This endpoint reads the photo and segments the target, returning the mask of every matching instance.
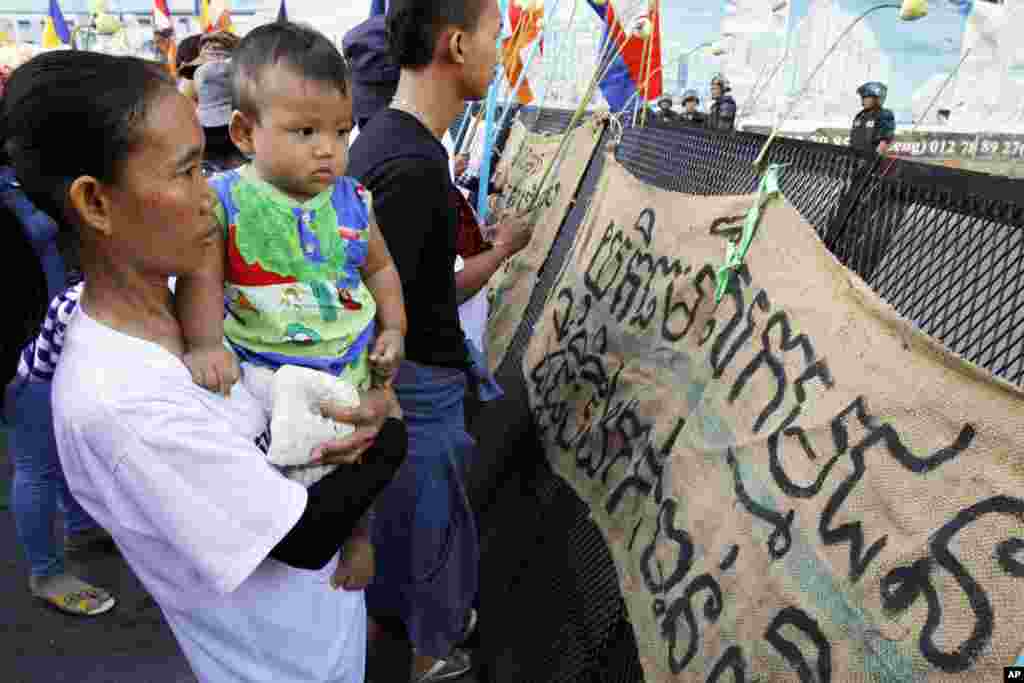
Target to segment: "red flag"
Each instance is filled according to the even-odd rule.
[[[605,76],[600,83],[600,87],[612,111],[617,112],[633,99],[633,95],[639,90],[643,94],[645,81],[649,98],[655,99],[662,95],[661,52],[661,28],[660,13],[655,6],[646,17],[651,20],[649,39],[634,35],[631,31],[632,27],[624,27],[617,15],[612,4],[606,0],[586,0],[605,25],[605,35],[601,44],[602,58],[606,60],[618,55],[608,68]],[[646,67],[647,58],[651,63],[652,68],[648,74]]]
[[[647,101],[655,100],[661,96],[663,92],[661,34],[660,3],[656,0],[652,4],[648,18],[650,22],[651,32],[647,41],[646,64],[642,83],[647,83],[641,92],[641,96]]]

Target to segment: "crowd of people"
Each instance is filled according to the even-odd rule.
[[[719,74],[713,77],[710,83],[712,101],[707,113],[700,110],[701,104],[699,94],[693,89],[686,90],[681,96],[682,112],[675,112],[673,98],[667,94],[658,99],[653,119],[662,125],[681,125],[726,132],[736,129],[737,103],[730,93],[731,89],[727,78]],[[881,155],[886,154],[895,136],[895,118],[892,111],[884,107],[887,90],[885,84],[873,81],[864,84],[856,91],[861,100],[862,108],[853,119],[849,144],[853,148],[866,153]],[[948,111],[943,110],[948,120]]]
[[[502,18],[491,0],[392,0],[387,15],[358,28],[347,59],[315,29],[284,21],[257,27],[240,40],[225,33],[189,38],[178,49],[179,83],[161,66],[135,58],[69,50],[39,54],[6,75],[0,107],[0,220],[6,221],[7,258],[36,264],[3,339],[4,411],[15,470],[13,510],[20,542],[29,561],[31,594],[67,613],[96,617],[114,608],[117,592],[83,582],[66,571],[62,551],[113,543],[159,606],[200,681],[363,681],[367,647],[383,617],[403,623],[414,652],[409,679],[421,683],[449,680],[469,672],[472,662],[463,646],[477,626],[478,539],[464,484],[476,447],[466,428],[465,405],[501,395],[483,363],[480,311],[468,308],[504,261],[527,245],[530,233],[524,220],[499,215],[486,241],[455,170],[445,135],[468,101],[484,99],[495,73]],[[275,384],[287,367],[358,391],[358,405],[325,402],[302,408],[350,429],[284,465],[272,463],[270,424],[286,413]],[[64,511],[64,542],[53,537],[56,510]]]
[[[673,98],[667,94],[658,99],[654,119],[663,125],[681,125],[727,132],[734,130],[737,114],[737,106],[735,100],[730,93],[731,89],[728,80],[723,75],[715,75],[710,82],[711,97],[712,101],[707,112],[702,111],[700,97],[696,90],[690,89],[685,91],[681,97],[682,112],[675,112]]]
[[[14,470],[12,509],[33,595],[65,613],[96,617],[116,606],[116,589],[92,585],[66,571],[64,554],[115,546],[156,600],[197,676],[204,681],[363,681],[367,646],[388,619],[403,624],[414,652],[409,681],[429,683],[457,678],[472,669],[471,654],[463,647],[477,626],[478,536],[464,481],[476,457],[465,414],[502,394],[483,361],[487,282],[506,260],[529,244],[527,222],[499,213],[484,233],[472,208],[476,193],[501,191],[501,177],[484,189],[472,181],[448,131],[468,102],[484,99],[496,71],[502,16],[493,0],[393,0],[386,15],[370,18],[345,37],[342,51],[311,27],[281,21],[255,28],[242,39],[224,32],[188,37],[177,48],[177,81],[160,65],[129,57],[78,51],[45,52],[0,75],[0,214],[11,262],[34,264],[3,337],[4,409]],[[323,402],[313,411],[351,431],[281,463],[271,461],[270,423],[285,414],[275,384],[282,368],[300,368],[311,392],[324,378],[359,395],[358,405]],[[682,115],[664,98],[655,116],[665,122],[731,131],[737,107],[722,76],[711,81],[712,103],[705,114],[696,91],[684,93]],[[854,143],[883,150],[892,132],[882,90],[868,83]],[[53,535],[57,511],[63,512],[64,537]]]

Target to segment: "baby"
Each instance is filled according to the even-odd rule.
[[[284,22],[257,27],[244,38],[233,55],[231,140],[253,161],[244,167],[215,176],[209,181],[220,202],[216,210],[224,235],[200,273],[178,279],[176,303],[189,348],[184,360],[198,385],[226,394],[239,375],[236,354],[247,381],[289,365],[321,371],[361,389],[390,382],[403,358],[406,319],[399,276],[383,238],[374,223],[368,193],[352,179],[345,177],[349,134],[354,122],[346,62],[327,38],[310,28]],[[362,589],[373,575],[373,553],[365,526],[345,543],[341,569],[347,572],[346,589]],[[299,471],[285,468],[285,474],[308,485],[313,482]],[[225,335],[234,354],[222,345]]]

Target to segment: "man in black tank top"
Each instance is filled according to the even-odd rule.
[[[409,326],[405,362],[396,377],[395,389],[409,425],[409,459],[375,508],[373,539],[378,559],[378,575],[367,591],[368,611],[396,614],[405,622],[414,651],[412,682],[433,683],[457,677],[470,669],[469,655],[457,648],[474,619],[471,605],[476,592],[478,555],[476,530],[461,480],[473,455],[473,443],[464,426],[465,374],[470,362],[458,316],[457,306],[480,290],[505,260],[526,245],[530,235],[521,221],[499,221],[491,249],[466,259],[457,281],[455,271],[458,212],[446,151],[440,141],[469,101],[485,99],[495,72],[502,21],[496,0],[391,0],[386,21],[386,41],[401,73],[391,106],[371,116],[350,150],[349,175],[359,178],[372,194],[374,214],[401,277]]]

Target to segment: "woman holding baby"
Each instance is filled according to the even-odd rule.
[[[39,56],[13,73],[2,105],[3,142],[27,196],[78,238],[86,286],[63,334],[63,350],[53,382],[54,425],[60,456],[71,490],[84,509],[112,535],[121,552],[161,608],[200,681],[363,681],[365,666],[365,605],[362,591],[337,590],[338,551],[405,458],[408,438],[397,401],[389,388],[365,392],[357,409],[323,406],[327,417],[356,426],[353,435],[325,446],[319,465],[361,464],[336,469],[308,488],[284,477],[264,460],[268,422],[265,407],[239,382],[227,397],[198,387],[183,361],[187,348],[167,278],[195,274],[222,233],[214,214],[214,199],[200,170],[204,139],[193,108],[157,68],[137,59],[61,50]],[[5,327],[5,336],[27,328],[21,320]],[[20,230],[6,229],[8,242],[22,239]],[[29,341],[5,339],[5,350]]]

